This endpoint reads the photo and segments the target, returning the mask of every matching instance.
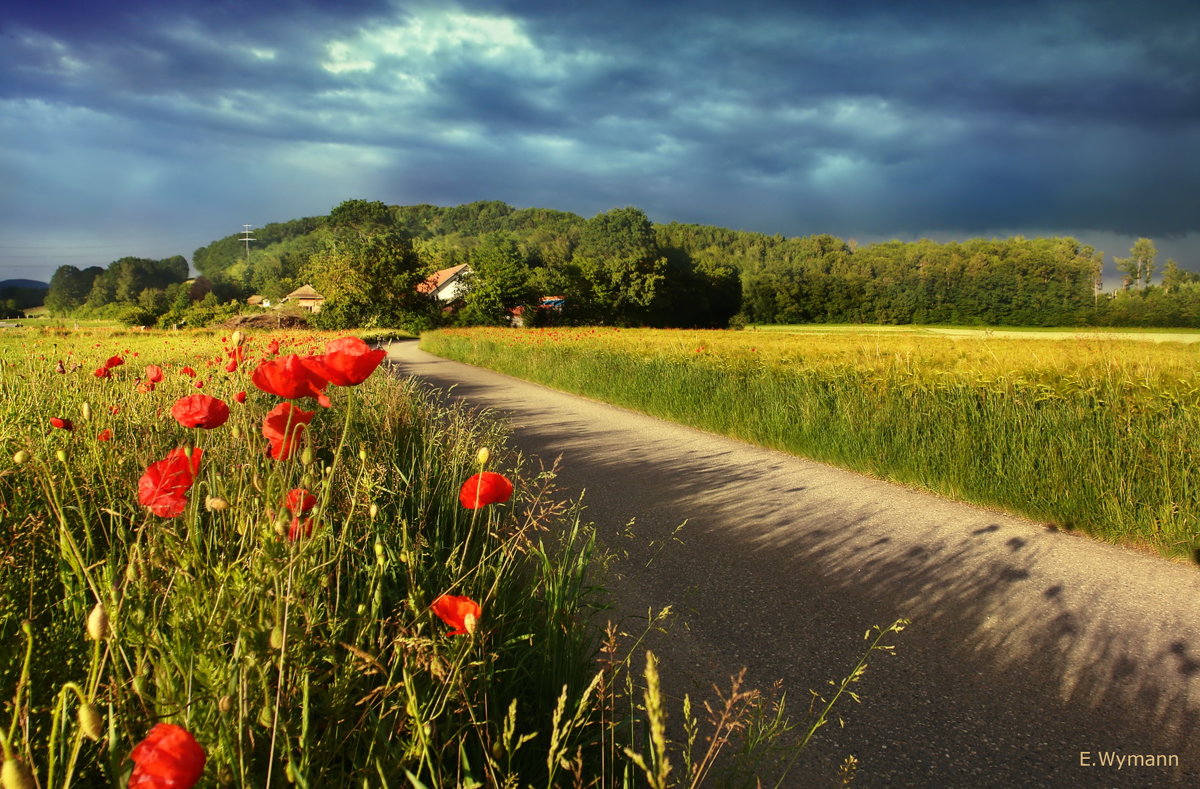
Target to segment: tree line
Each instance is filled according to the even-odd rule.
[[[195,251],[191,263],[200,276],[189,281],[186,261],[179,256],[161,261],[125,258],[104,269],[63,266],[55,274],[45,303],[51,311],[117,315],[128,322],[165,325],[209,320],[232,311],[253,293],[276,302],[301,285],[310,284],[327,299],[314,321],[323,327],[396,326],[419,329],[444,323],[503,324],[521,307],[529,321],[716,328],[747,323],[942,323],[1004,325],[1155,325],[1200,326],[1200,277],[1169,260],[1158,283],[1154,242],[1140,238],[1128,257],[1115,260],[1125,282],[1114,294],[1101,290],[1102,254],[1072,238],[1013,238],[941,243],[926,240],[865,245],[827,235],[788,238],[704,225],[652,223],[639,208],[618,208],[589,217],[543,208],[516,209],[496,200],[446,207],[428,205],[389,206],[377,201],[349,200],[333,208],[328,216],[304,218],[257,228],[249,260],[240,237],[234,233]],[[435,271],[469,263],[465,296],[449,311],[420,294],[417,286]],[[542,298],[564,298],[561,310],[537,309]]]

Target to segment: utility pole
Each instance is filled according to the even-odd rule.
[[[242,237],[240,240],[245,243],[245,251],[247,266],[249,262],[249,245],[251,241],[257,240],[251,237],[251,229],[252,225],[248,224],[243,224],[244,229],[242,232]]]

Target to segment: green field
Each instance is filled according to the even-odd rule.
[[[811,326],[737,331],[620,330],[607,328],[445,330],[424,335],[421,346],[431,352],[756,443],[959,499],[1007,510],[1066,529],[1077,529],[1103,540],[1183,558],[1191,557],[1200,520],[1200,347],[1157,332],[1009,332],[943,327],[847,327]]]

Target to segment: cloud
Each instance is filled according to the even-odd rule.
[[[1200,147],[1200,19],[1189,0],[1134,7],[1116,3],[1018,2],[994,6],[962,3],[788,2],[579,3],[484,0],[458,4],[363,1],[335,6],[298,0],[267,6],[165,1],[57,8],[25,3],[7,18],[0,35],[0,173],[6,184],[0,230],[5,236],[52,216],[118,238],[153,215],[200,245],[250,219],[259,223],[326,211],[341,199],[359,197],[401,203],[497,200],[590,213],[620,205],[637,204],[659,221],[696,221],[793,235],[818,232],[861,236],[1020,228],[1031,234],[1073,228],[1113,234],[1179,236],[1200,231],[1194,207],[1200,176],[1194,152]]]

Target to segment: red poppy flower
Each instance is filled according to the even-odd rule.
[[[232,363],[237,364],[244,361],[244,346],[237,346],[227,351],[226,354]]]
[[[109,367],[100,367],[94,371],[93,375],[98,378],[111,378],[111,373]]]
[[[323,391],[328,382],[326,378],[308,365],[296,354],[290,354],[280,359],[261,362],[252,374],[251,380],[260,390],[288,399],[304,397],[314,397],[327,406],[329,402]]]
[[[160,723],[153,727],[144,740],[133,749],[131,757],[135,765],[128,785],[129,789],[191,789],[199,780],[207,759],[204,750],[187,730],[174,724]]]
[[[51,425],[56,428],[70,431],[74,429],[73,422],[69,419],[54,417],[49,419]]]
[[[197,374],[195,370],[189,366],[186,366],[181,369],[181,374],[194,378]]]
[[[172,408],[172,416],[185,427],[211,429],[218,427],[225,423],[229,416],[229,407],[222,400],[203,394],[197,394],[179,398]]]
[[[166,458],[151,464],[139,480],[139,503],[151,509],[154,514],[168,518],[177,516],[182,513],[187,504],[186,494],[190,489],[198,472],[203,450],[198,448],[192,449],[190,462],[184,448],[177,448],[168,453]]]
[[[123,358],[117,355],[111,357],[106,361],[104,366],[107,368],[113,368],[124,364]]]
[[[432,611],[446,624],[453,628],[447,635],[463,635],[473,633],[481,615],[481,607],[467,596],[443,595],[438,597],[431,606]]]
[[[240,391],[234,395],[235,401],[239,403],[245,403],[248,394],[244,391]]]
[[[461,505],[468,509],[476,509],[495,503],[502,503],[509,500],[513,492],[513,485],[501,474],[494,472],[482,472],[472,476],[462,486],[459,497]]]
[[[226,372],[235,372],[238,366],[236,361],[231,360],[226,364],[224,368]]]
[[[283,506],[296,515],[301,515],[306,513],[312,509],[318,504],[318,500],[316,496],[307,490],[302,488],[299,488],[290,490],[285,498]]]
[[[142,381],[136,386],[136,391],[140,393],[148,393],[154,391],[156,387],[156,383],[152,381]]]
[[[264,420],[262,431],[271,444],[269,453],[272,458],[278,460],[286,460],[291,457],[306,426],[314,416],[316,412],[307,412],[295,407],[291,403],[283,402],[270,411]]]
[[[384,349],[373,350],[361,339],[354,337],[344,337],[326,343],[326,354],[309,358],[304,361],[336,386],[354,386],[362,382],[373,373],[387,353]]]
[[[105,442],[112,440],[113,435],[111,430],[106,428],[98,433],[97,438],[98,441]]]
[[[121,410],[119,406],[114,405],[109,408],[111,415],[117,415]]]
[[[314,519],[310,517],[301,518],[295,515],[291,521],[288,533],[288,539],[293,542],[303,538],[307,538],[312,536],[314,524]]]
[[[164,373],[161,367],[156,365],[147,365],[145,372],[145,378],[147,382],[152,383],[160,382],[164,380]]]
[[[204,384],[204,380],[198,380],[193,383],[195,388],[199,389],[203,388]]]
[[[272,339],[269,343],[266,349],[266,355],[273,356],[279,353],[280,346],[280,341],[277,339]]]

